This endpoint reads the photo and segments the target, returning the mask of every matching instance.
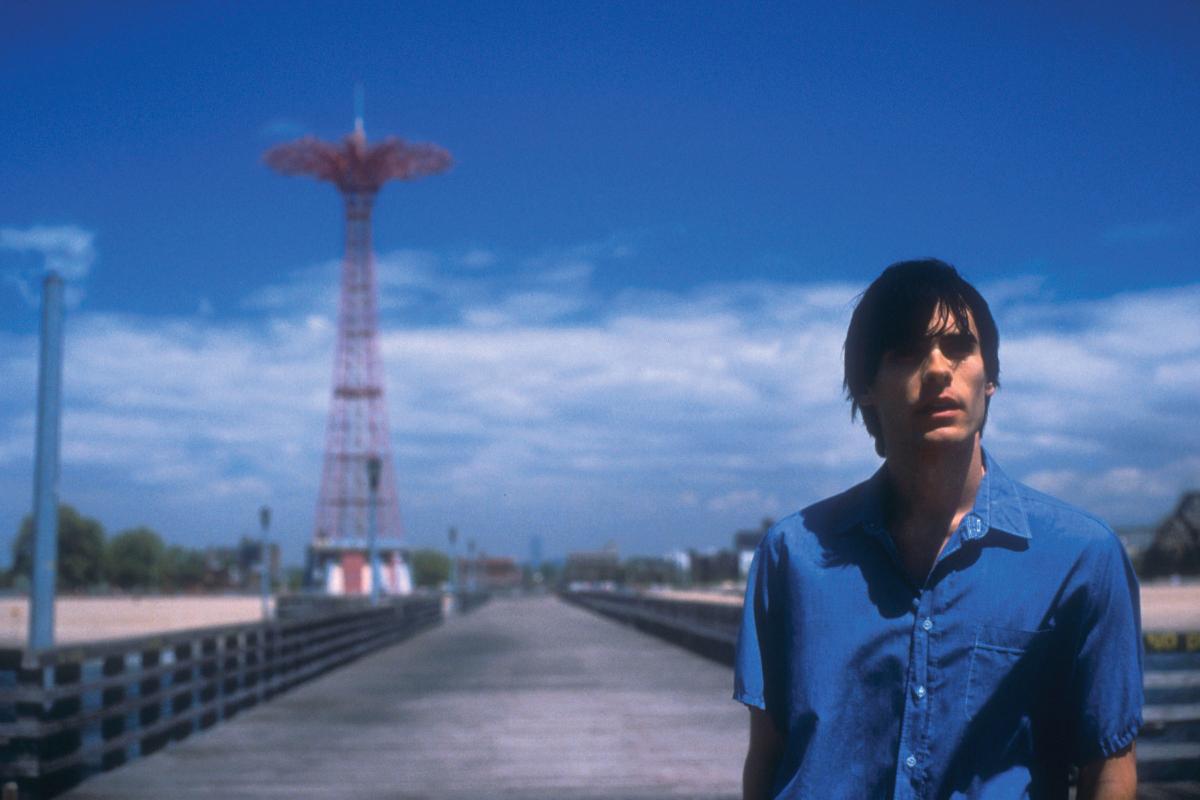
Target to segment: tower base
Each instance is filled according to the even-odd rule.
[[[370,595],[372,585],[372,574],[369,558],[369,549],[365,542],[356,541],[328,542],[315,542],[308,550],[307,585],[317,591],[336,596]],[[412,575],[404,552],[397,544],[381,543],[376,546],[380,561],[381,593],[387,595],[407,595],[413,592]]]

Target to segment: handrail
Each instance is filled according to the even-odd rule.
[[[0,650],[0,782],[17,781],[23,798],[50,798],[91,774],[154,751],[168,743],[215,724],[337,666],[442,622],[442,601],[439,594],[389,599],[382,607],[355,607],[350,611],[337,611],[277,621],[214,626],[112,640],[65,645],[41,651]]]
[[[1173,631],[1156,630],[1144,632],[1146,706],[1144,710],[1145,723],[1138,744],[1139,775],[1141,782],[1200,781],[1200,631]],[[562,599],[680,645],[731,666],[743,609],[740,603],[712,603],[699,600],[658,597],[627,590],[577,590],[561,593]]]

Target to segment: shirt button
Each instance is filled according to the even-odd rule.
[[[917,698],[921,699],[925,697],[927,692],[924,686],[919,686],[915,688],[915,693]]]
[[[933,627],[933,622],[930,618],[926,618],[922,623],[921,627],[926,632],[930,631]]]
[[[915,767],[917,763],[917,758],[913,755],[909,755],[905,760],[905,765],[910,768]]]

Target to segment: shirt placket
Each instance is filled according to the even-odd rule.
[[[982,538],[988,526],[976,512],[966,515],[938,557],[924,585],[912,601],[913,621],[908,672],[906,678],[905,701],[893,794],[894,800],[921,799],[926,793],[927,762],[930,756],[928,733],[932,727],[928,718],[931,706],[929,695],[929,668],[931,653],[931,639],[938,622],[936,599],[940,578],[946,571],[946,562],[967,543]]]
[[[925,736],[930,727],[926,719],[930,708],[928,684],[930,651],[930,637],[935,625],[934,603],[935,589],[927,584],[912,600],[912,621],[909,664],[906,678],[904,711],[902,716],[893,795],[894,800],[905,800],[923,797],[923,787],[928,748]]]
[[[932,572],[925,585],[918,588],[906,577],[900,577],[915,593],[911,602],[912,620],[904,694],[904,704],[893,784],[893,800],[904,800],[921,797],[922,778],[928,751],[924,737],[929,727],[924,721],[928,711],[929,639],[935,624],[934,613],[935,585]],[[875,521],[864,523],[865,529],[877,538],[891,559],[898,576],[905,576],[902,563],[894,543],[884,527]]]

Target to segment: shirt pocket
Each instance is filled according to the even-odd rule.
[[[1039,663],[1043,661],[1043,652],[1049,640],[1050,630],[1033,631],[984,625],[979,625],[971,652],[965,691],[964,710],[968,720],[985,713],[990,716],[1005,715],[1027,711],[1040,683],[1038,679]]]

